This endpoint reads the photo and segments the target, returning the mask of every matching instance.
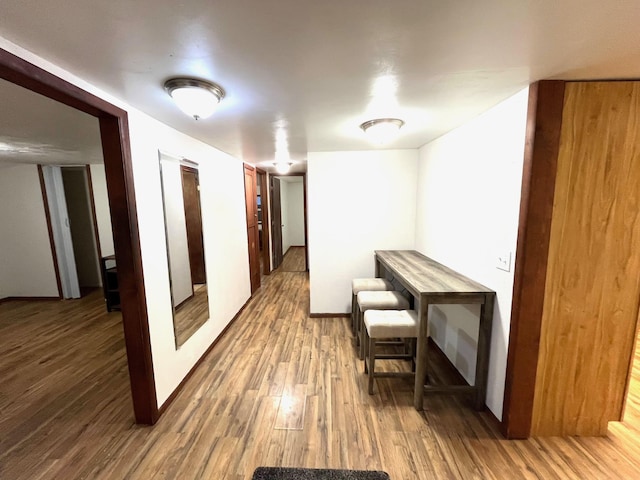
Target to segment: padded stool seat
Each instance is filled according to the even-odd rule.
[[[363,342],[366,346],[365,365],[365,371],[368,375],[368,393],[373,395],[373,382],[375,377],[404,376],[412,377],[416,373],[410,372],[375,372],[375,362],[376,358],[396,358],[413,359],[413,355],[387,355],[376,357],[376,351],[377,339],[396,338],[413,339],[417,338],[418,332],[418,319],[417,312],[412,310],[372,310],[364,311],[364,326],[365,338]]]
[[[381,278],[357,278],[352,280],[352,301],[351,324],[352,331],[355,335],[357,332],[356,317],[356,297],[359,292],[364,291],[389,291],[394,290],[394,286],[389,280]]]
[[[399,291],[361,291],[356,295],[357,303],[357,310],[356,327],[358,335],[360,341],[359,358],[364,360],[365,348],[365,342],[363,322],[363,313],[369,310],[408,310],[410,307],[409,301]]]

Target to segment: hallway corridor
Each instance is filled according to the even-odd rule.
[[[98,295],[78,302],[9,302],[0,305],[0,338],[4,339],[0,360],[0,478],[5,479],[249,479],[256,466],[295,466],[386,470],[393,480],[437,479],[586,478],[640,478],[640,458],[637,438],[613,430],[608,438],[554,438],[506,442],[489,414],[472,411],[466,400],[436,394],[425,399],[425,412],[417,413],[412,406],[412,384],[408,380],[388,379],[376,381],[375,396],[367,395],[361,362],[357,361],[347,318],[309,318],[309,281],[306,273],[274,272],[209,354],[154,428],[134,426],[119,314],[107,314]]]

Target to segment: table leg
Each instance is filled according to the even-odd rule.
[[[493,293],[485,295],[485,302],[481,305],[480,322],[478,340],[475,383],[476,391],[474,402],[475,409],[480,411],[484,409],[486,396],[487,382],[489,363],[490,344],[491,336],[493,315],[495,295]]]
[[[414,408],[419,411],[423,409],[424,387],[427,377],[427,364],[428,342],[428,301],[423,298],[417,298],[418,308],[419,330],[416,345],[416,366],[414,388]]]

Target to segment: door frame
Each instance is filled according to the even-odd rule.
[[[263,275],[270,275],[271,271],[270,231],[270,203],[271,199],[269,193],[270,191],[268,173],[264,170],[256,167],[256,177],[260,179],[261,195],[261,208],[262,218],[261,222],[262,226],[262,247]]]
[[[251,296],[261,288],[260,261],[257,206],[257,178],[256,167],[245,162],[243,165],[243,179],[245,195],[245,204],[247,228],[248,251],[249,271],[251,287]],[[257,273],[252,266],[252,253],[250,227],[250,210],[250,206],[248,202],[247,191],[247,172],[252,172],[252,181],[253,195],[251,199],[251,209],[255,212],[253,215],[255,222],[255,246],[253,254],[257,259]],[[254,275],[258,276],[254,282]]]
[[[304,218],[305,258],[305,272],[309,272],[308,239],[308,230],[307,207],[307,176],[306,172],[294,172],[296,173],[278,174],[270,174],[270,177],[303,177],[303,212]],[[283,252],[284,257],[285,252]]]
[[[135,419],[138,424],[154,424],[159,416],[153,369],[139,235],[131,154],[128,118],[126,111],[31,63],[5,50],[0,48],[0,78],[98,118],[99,124],[113,231],[115,255],[118,266],[118,276],[121,298],[123,326]]]

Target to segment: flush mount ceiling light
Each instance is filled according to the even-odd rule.
[[[183,112],[197,120],[207,118],[214,112],[225,93],[221,87],[213,83],[197,79],[187,78],[172,78],[165,82],[164,88]]]
[[[288,173],[293,163],[291,162],[285,162],[279,161],[281,162],[274,162],[273,164],[276,170],[276,172],[280,174],[284,174]]]
[[[371,140],[373,143],[380,144],[384,144],[389,142],[395,138],[398,134],[400,129],[404,124],[403,120],[395,118],[380,118],[367,121],[361,124],[360,127]]]

